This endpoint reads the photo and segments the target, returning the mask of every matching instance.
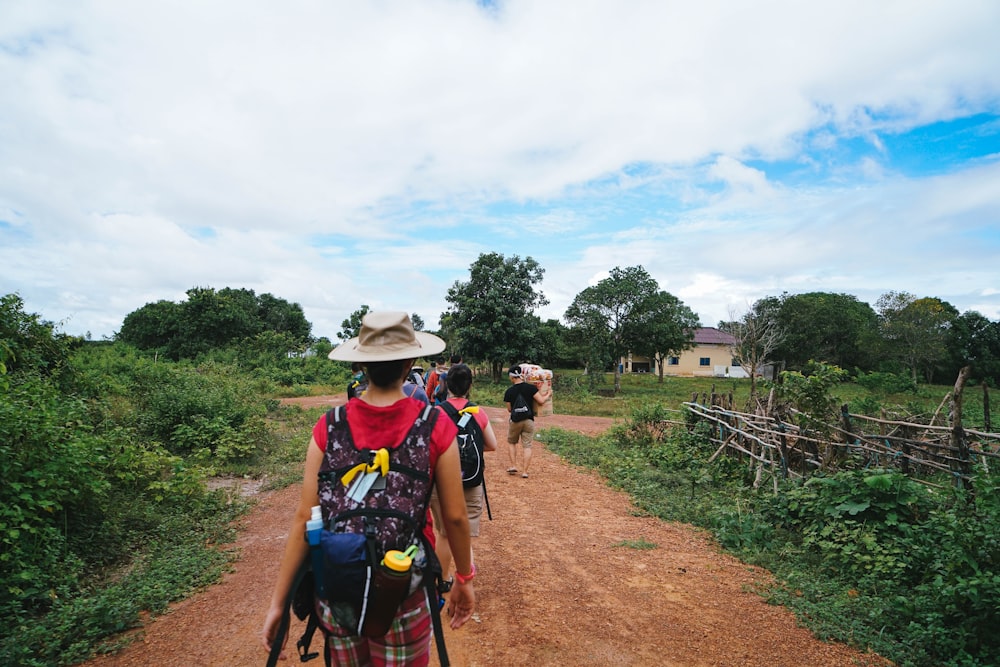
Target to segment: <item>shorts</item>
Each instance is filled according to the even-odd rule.
[[[479,537],[480,522],[483,511],[484,502],[483,485],[470,488],[465,488],[464,492],[469,522],[470,537]],[[439,535],[445,535],[443,528],[443,520],[436,485],[430,498],[430,507],[435,529]]]
[[[533,419],[527,419],[519,422],[510,421],[508,425],[508,436],[507,438],[508,444],[516,445],[520,439],[523,449],[531,448],[535,431],[535,423]]]

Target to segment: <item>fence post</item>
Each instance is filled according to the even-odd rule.
[[[956,479],[956,487],[960,484],[967,490],[972,491],[971,465],[968,445],[962,422],[962,391],[972,369],[968,366],[961,368],[952,393],[952,422],[951,443],[958,451],[958,463],[952,461],[950,466],[952,470],[961,481]]]
[[[835,451],[841,454],[849,452],[848,445],[852,445],[857,444],[858,441],[853,432],[848,403],[841,406],[842,427],[847,436],[847,443],[843,446],[839,445],[835,445]]]
[[[992,432],[991,427],[990,402],[989,397],[988,386],[985,379],[982,384],[983,392],[983,401],[984,423],[984,431],[988,433]]]
[[[788,467],[787,442],[784,434],[785,432],[785,428],[783,422],[779,421],[777,426],[779,433],[779,449],[781,465],[782,478],[787,480],[789,473]]]

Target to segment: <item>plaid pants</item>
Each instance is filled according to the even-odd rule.
[[[380,638],[374,639],[356,635],[326,617],[321,617],[322,624],[329,633],[328,647],[331,664],[344,667],[425,667],[429,664],[432,627],[430,612],[427,604],[425,591],[421,587],[402,604],[387,634]]]

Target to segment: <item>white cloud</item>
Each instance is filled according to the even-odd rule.
[[[110,335],[128,312],[154,299],[179,299],[191,286],[246,287],[300,302],[320,335],[334,335],[341,320],[362,303],[419,312],[433,327],[449,287],[482,251],[535,256],[545,268],[546,316],[559,317],[587,281],[612,267],[641,264],[711,324],[725,317],[728,304],[787,290],[904,290],[953,297],[1000,318],[989,257],[997,250],[996,156],[930,179],[900,176],[882,138],[929,122],[1000,109],[999,4],[957,0],[951,3],[783,2],[768,4],[514,1],[487,8],[459,0],[414,3],[106,2],[41,2],[4,2],[0,11],[0,291],[20,291],[30,306],[74,331]],[[756,161],[785,159],[811,174],[836,173],[839,184],[776,182]],[[821,151],[835,149],[847,136],[873,148],[873,153],[826,165]]]

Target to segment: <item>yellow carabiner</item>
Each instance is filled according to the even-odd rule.
[[[380,472],[381,476],[386,476],[389,470],[389,453],[388,449],[383,448],[376,451],[374,456],[374,460],[372,464],[368,466],[367,471],[370,472]]]
[[[463,413],[472,414],[478,414],[479,410],[480,410],[479,406],[467,406],[458,411],[461,415]]]
[[[357,474],[364,471],[368,466],[366,463],[361,463],[348,470],[341,478],[341,482],[345,487],[349,486],[352,481]]]

